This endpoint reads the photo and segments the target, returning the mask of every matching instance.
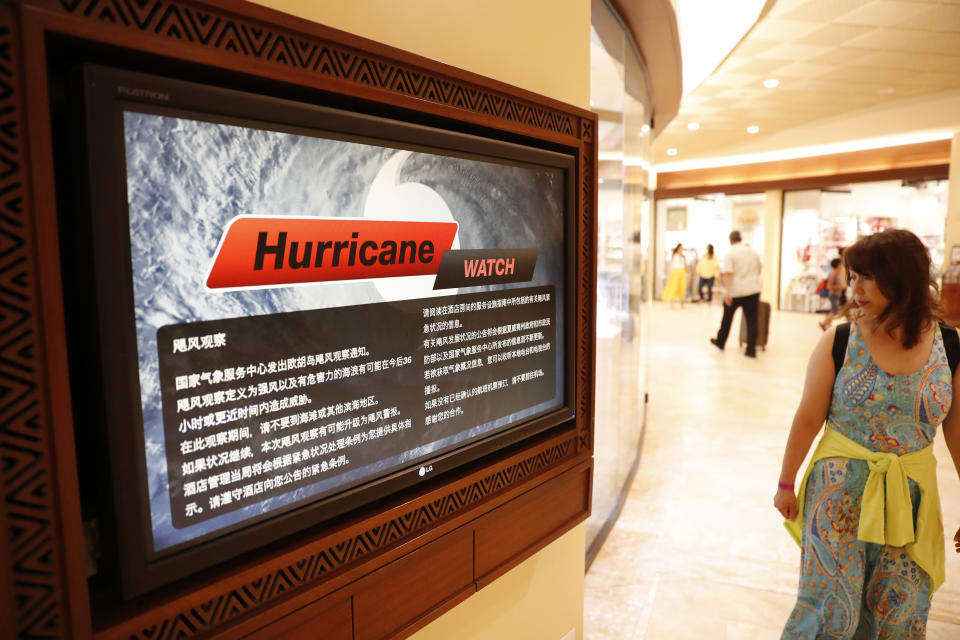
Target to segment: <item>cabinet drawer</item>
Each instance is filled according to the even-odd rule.
[[[567,472],[533,489],[480,518],[476,523],[477,546],[477,580],[481,588],[523,558],[527,550],[539,548],[544,540],[557,536],[589,514],[590,467]]]
[[[378,640],[389,637],[404,628],[413,625],[427,614],[451,606],[476,590],[473,581],[473,532],[468,526],[445,536],[397,560],[362,579],[354,592],[354,603],[356,640]]]

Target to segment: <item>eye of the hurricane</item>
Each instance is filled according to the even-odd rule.
[[[390,158],[379,171],[370,188],[364,207],[364,218],[375,220],[401,220],[435,222],[455,222],[447,204],[437,192],[423,184],[410,182],[399,183],[399,176],[402,165],[410,155],[410,151],[399,151]],[[373,283],[385,301],[421,298],[439,295],[452,295],[457,293],[457,289],[433,290],[435,275],[378,279]],[[459,249],[459,234],[453,240],[451,249]]]

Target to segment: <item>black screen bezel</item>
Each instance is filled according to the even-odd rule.
[[[424,481],[417,472],[422,465],[432,465],[434,478],[574,418],[576,297],[573,262],[575,258],[575,155],[360,113],[164,77],[86,64],[84,90],[94,272],[102,373],[102,388],[112,481],[122,593],[125,598],[139,595],[305,529],[331,522],[334,518]],[[499,162],[544,165],[561,169],[564,175],[565,328],[564,399],[562,407],[388,475],[376,477],[358,487],[327,496],[252,523],[240,524],[157,553],[153,551],[144,451],[126,193],[125,164],[121,115],[125,107],[135,107],[140,111],[206,113],[212,121],[318,134],[352,140],[369,140],[400,147]]]

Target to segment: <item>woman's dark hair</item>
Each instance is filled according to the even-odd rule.
[[[678,243],[674,249],[673,250],[671,255],[675,255],[682,247],[682,243]]]
[[[882,293],[889,301],[889,306],[877,317],[878,325],[891,334],[898,326],[903,328],[902,346],[908,349],[918,344],[922,333],[932,322],[939,320],[939,292],[936,282],[931,276],[931,261],[926,247],[916,235],[904,229],[889,229],[862,238],[844,251],[843,256],[847,271],[872,278]]]
[[[714,254],[714,247],[712,244],[708,244],[707,247],[707,256],[712,257]]]
[[[838,267],[839,266],[841,262],[840,258],[835,258],[830,261],[830,267],[834,269]]]

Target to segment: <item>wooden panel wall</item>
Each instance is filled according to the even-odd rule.
[[[657,177],[656,199],[661,199],[690,196],[711,193],[756,193],[771,189],[796,190],[858,182],[893,179],[926,179],[947,178],[951,141],[948,139],[922,143],[786,160],[682,171],[660,173]]]
[[[586,111],[391,48],[254,5],[227,0],[26,0],[0,3],[0,439],[0,520],[4,541],[0,578],[1,633],[24,638],[308,638],[321,626],[329,638],[403,637],[487,582],[492,571],[478,572],[474,556],[500,572],[514,565],[588,516],[593,422],[596,178],[595,116]],[[575,289],[575,420],[473,464],[442,482],[406,491],[374,510],[358,511],[306,541],[275,545],[254,560],[131,605],[98,611],[88,597],[79,502],[61,286],[47,78],[47,45],[51,36],[101,43],[151,56],[212,67],[236,74],[339,94],[352,100],[441,118],[454,129],[495,131],[573,150],[577,159]],[[430,589],[411,599],[395,585],[425,580],[430,575]],[[394,614],[370,616],[372,600],[394,598]],[[516,521],[529,508],[538,508],[551,517]],[[448,562],[449,580],[433,580],[434,566]]]

